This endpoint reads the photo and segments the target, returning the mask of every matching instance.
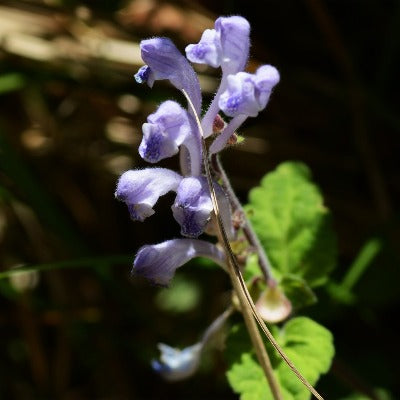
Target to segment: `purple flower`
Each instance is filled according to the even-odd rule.
[[[170,39],[166,38],[154,38],[145,40],[140,43],[142,57],[148,66],[149,70],[141,68],[136,75],[136,79],[140,81],[145,81],[146,75],[151,86],[154,80],[159,80],[168,79],[176,87],[180,90],[184,89],[189,95],[195,107],[197,113],[201,112],[201,95],[199,82],[196,74],[187,60],[179,51]]]
[[[193,62],[198,63],[207,64],[213,67],[221,66],[224,72],[229,73],[235,73],[241,70],[245,67],[248,58],[250,43],[249,38],[250,26],[247,20],[239,16],[233,16],[231,17],[221,17],[216,20],[215,25],[215,29],[209,29],[204,32],[199,43],[195,45],[192,44],[186,47],[186,54],[188,59]]]
[[[187,378],[193,375],[197,370],[200,363],[200,357],[202,349],[202,343],[197,343],[192,346],[179,350],[159,342],[158,347],[161,353],[160,360],[152,360],[152,368],[163,377],[166,381],[179,381]]]
[[[172,207],[174,218],[178,221],[181,226],[181,233],[183,236],[194,237],[198,237],[204,230],[206,223],[209,221],[211,212],[213,209],[208,187],[207,182],[204,178],[189,177],[183,179],[180,184],[177,191],[177,196]]]
[[[164,286],[168,286],[175,273],[176,269],[180,267],[195,257],[207,257],[211,259],[221,266],[225,266],[225,257],[224,253],[211,243],[205,241],[194,239],[174,239],[155,245],[146,245],[140,248],[134,260],[133,274],[142,276],[149,280],[156,285]]]
[[[222,54],[222,50],[220,40],[220,34],[214,29],[208,29],[204,31],[204,32],[199,43],[195,45],[193,44],[188,45],[185,50],[188,59],[192,62],[202,64],[206,64],[211,66],[215,68],[221,66]]]
[[[130,170],[122,174],[118,182],[115,197],[120,200],[126,203],[132,219],[142,221],[154,213],[153,207],[160,196],[164,195],[172,190],[176,190],[182,178],[180,175],[168,169],[160,168],[149,168],[141,170]]]
[[[139,152],[143,159],[154,164],[164,158],[170,157],[178,153],[180,145],[187,139],[191,132],[191,127],[189,121],[187,112],[177,103],[173,101],[164,101],[154,114],[149,115],[147,122],[143,124],[142,128],[143,132],[143,138],[139,148]]]
[[[213,211],[213,207],[207,182],[206,177],[189,177],[182,180],[177,190],[177,196],[172,207],[174,217],[181,226],[181,235],[189,237],[198,237],[204,231],[207,224],[210,220]],[[233,228],[231,218],[231,208],[228,200],[222,188],[216,182],[214,185],[218,201],[221,206],[220,213],[229,239],[233,237]]]
[[[214,212],[207,180],[202,174],[203,159],[200,132],[195,122],[196,115],[191,111],[187,111],[174,101],[164,101],[143,125],[143,138],[139,148],[140,156],[148,162],[155,163],[180,152],[181,175],[163,167],[128,171],[120,177],[115,194],[117,198],[127,204],[132,219],[142,221],[154,213],[153,208],[159,197],[170,191],[177,192],[172,209],[175,220],[181,225],[181,235],[195,239],[205,231],[213,234]],[[215,121],[219,122],[218,135],[210,147],[210,153],[216,153],[224,148],[229,138],[248,116],[256,116],[267,104],[272,88],[280,80],[276,68],[267,65],[259,68],[255,74],[242,72],[248,59],[250,26],[246,19],[238,16],[217,18],[214,29],[205,30],[198,44],[186,47],[187,56],[191,61],[221,67],[223,73],[220,88],[201,122],[205,138],[212,134]],[[140,42],[142,57],[146,65],[140,68],[135,77],[139,83],[147,82],[151,87],[155,80],[167,79],[180,90],[184,90],[192,103],[197,114],[201,112],[201,96],[198,78],[188,61],[168,38],[153,38]],[[220,264],[224,263],[223,255],[214,245],[199,240],[175,239],[156,245],[141,247],[135,259],[133,272],[141,275],[160,285],[167,285],[177,269],[190,259],[199,255],[208,256]],[[214,186],[223,223],[229,238],[234,238],[230,203],[223,190],[216,182]],[[227,124],[218,117],[220,109],[233,119]]]
[[[265,108],[270,96],[272,89],[279,81],[279,72],[272,66],[266,65],[259,68],[254,75],[244,72],[239,72],[234,75],[229,75],[227,79],[227,88],[219,99],[219,107],[227,116],[234,117],[240,114],[253,117],[258,115],[259,111]]]
[[[234,75],[228,75],[227,80],[227,89],[219,96],[218,104],[221,110],[227,115],[233,118],[218,137],[214,141],[210,147],[210,153],[216,153],[224,149],[228,141],[231,136],[249,116],[254,117],[266,106],[273,88],[279,81],[279,72],[272,66],[266,65],[259,67],[255,74],[240,72]]]
[[[201,359],[202,353],[213,337],[219,332],[220,332],[228,318],[232,313],[233,309],[228,309],[215,319],[203,334],[201,339],[198,343],[180,350],[161,343],[157,345],[161,353],[160,357],[160,361],[156,360],[152,360],[152,368],[163,377],[166,381],[177,381],[185,379],[193,375],[198,369]]]
[[[162,168],[148,168],[141,170],[130,170],[122,174],[118,182],[115,194],[116,198],[126,203],[132,219],[141,221],[154,214],[153,207],[160,196],[164,195],[170,191],[175,191],[177,195],[172,209],[174,217],[181,227],[181,234],[188,237],[197,237],[204,232],[206,225],[210,218],[213,209],[206,180],[205,177],[188,177],[184,178],[180,175],[171,170]],[[229,237],[232,237],[233,231],[231,219],[231,212],[229,203],[222,189],[215,183],[217,197],[223,206],[221,212],[226,228]]]
[[[215,30],[205,31],[200,41],[197,45],[190,45],[186,47],[187,58],[193,62],[204,63],[213,66],[221,66],[223,72],[220,86],[214,98],[202,120],[202,127],[206,138],[213,133],[212,129],[214,121],[219,111],[218,101],[221,95],[226,89],[228,75],[236,73],[243,70],[247,62],[250,44],[249,36],[250,30],[250,26],[247,20],[239,16],[233,16],[231,17],[221,17],[216,20],[215,25]]]

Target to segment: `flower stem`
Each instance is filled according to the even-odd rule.
[[[272,275],[272,270],[270,261],[253,228],[251,223],[246,214],[232,187],[228,178],[224,170],[219,157],[217,154],[212,154],[212,165],[222,181],[222,185],[226,192],[233,208],[240,214],[244,224],[243,226],[243,230],[248,241],[255,249],[258,256],[259,264],[261,270],[267,283],[274,283],[275,281]]]
[[[256,309],[245,282],[241,274],[240,268],[233,252],[226,232],[223,224],[215,191],[210,171],[208,159],[208,153],[200,121],[198,115],[194,112],[200,133],[203,152],[203,161],[212,202],[214,210],[218,223],[219,234],[226,256],[233,287],[237,294],[241,305],[241,310],[247,324],[249,322],[248,330],[252,340],[254,339],[253,344],[255,348],[257,356],[262,353],[264,357],[268,357],[266,350],[261,338],[256,339],[257,335],[260,336],[257,326],[254,320],[254,318],[274,348],[297,377],[318,400],[323,400],[323,398],[305,378],[298,370],[284,352],[275,339]],[[268,380],[275,380],[272,368],[268,368],[268,363],[263,359],[258,359]],[[194,110],[193,104],[190,98],[183,88],[182,91],[186,98],[190,107]],[[273,397],[276,400],[283,400],[282,397]],[[274,396],[280,394],[273,391]],[[273,388],[279,388],[277,384]]]
[[[214,120],[219,110],[218,102],[219,98],[225,89],[226,85],[226,74],[223,74],[219,88],[212,101],[202,120],[202,129],[205,135],[204,137],[209,137],[212,133],[212,128]]]

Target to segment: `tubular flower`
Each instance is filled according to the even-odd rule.
[[[184,89],[190,96],[195,107],[197,113],[200,113],[201,107],[201,95],[199,81],[196,74],[186,58],[182,55],[171,40],[167,38],[154,38],[143,40],[140,45],[142,58],[146,63],[148,68],[143,69],[143,66],[136,75],[136,79],[139,83],[147,81],[150,87],[151,87],[155,80],[159,80],[168,79],[174,86],[180,90]]]
[[[219,107],[227,116],[234,117],[241,114],[253,117],[257,116],[260,111],[265,108],[270,96],[272,89],[279,81],[279,74],[275,67],[266,65],[259,68],[254,75],[244,72],[238,72],[237,74],[228,76],[227,90],[221,96],[219,100]]]
[[[182,178],[179,174],[171,170],[162,168],[149,168],[141,170],[130,170],[122,174],[118,182],[115,197],[127,204],[130,214],[132,219],[141,221],[154,214],[153,207],[160,196],[164,195],[172,190],[175,192]]]
[[[139,249],[134,261],[134,265],[132,271],[133,274],[142,276],[148,279],[154,284],[162,286],[168,286],[177,269],[195,257],[205,257],[209,258],[218,264],[224,267],[225,261],[224,253],[211,243],[202,240],[190,239],[175,239],[166,241],[156,245],[146,245]]]
[[[261,66],[254,75],[243,71],[248,59],[250,44],[249,38],[250,26],[247,20],[240,16],[218,17],[213,29],[206,29],[198,43],[187,46],[185,58],[169,38],[153,38],[142,41],[140,45],[142,57],[146,64],[134,75],[138,83],[147,82],[150,87],[158,80],[168,80],[177,88],[186,92],[194,106],[196,113],[200,114],[202,102],[199,81],[188,60],[221,68],[223,73],[220,88],[201,122],[206,138],[215,131],[217,135],[210,147],[210,153],[217,153],[225,148],[231,136],[249,116],[255,116],[266,106],[273,88],[279,81],[279,72],[270,65]],[[213,208],[206,179],[202,172],[203,157],[199,130],[195,123],[193,114],[174,101],[168,100],[161,104],[142,126],[143,138],[139,147],[139,155],[151,164],[180,153],[181,174],[162,168],[151,168],[127,171],[120,177],[115,194],[116,198],[126,203],[132,219],[142,221],[155,213],[153,208],[159,197],[171,191],[176,192],[176,198],[171,208],[174,218],[180,225],[182,235],[191,238],[198,238],[204,231],[213,232]],[[135,259],[134,271],[160,285],[167,285],[176,269],[192,257],[195,257],[201,246],[205,246],[203,241],[188,241],[176,239],[157,245],[141,247]],[[222,187],[214,183],[223,222],[229,238],[234,236],[230,203]],[[226,123],[219,115],[220,110],[233,119]],[[205,255],[213,258],[217,254],[214,248]],[[163,250],[168,248],[169,254]]]
[[[197,370],[199,366],[202,353],[213,337],[219,332],[220,332],[229,316],[231,315],[232,311],[228,309],[215,319],[206,330],[203,334],[201,340],[197,343],[181,350],[173,348],[165,344],[160,343],[158,347],[161,353],[160,360],[152,360],[152,368],[166,380],[171,381],[177,381],[186,379],[194,374]]]
[[[177,103],[173,101],[165,101],[160,106],[157,111],[148,117],[148,122],[143,124],[142,128],[143,132],[143,138],[139,148],[139,153],[143,159],[149,162],[154,163],[177,154],[179,150],[179,146],[190,137],[191,129],[187,112]]]
[[[222,70],[227,73],[235,73],[241,70],[245,67],[248,58],[250,43],[249,36],[250,30],[250,26],[247,20],[239,16],[234,16],[230,17],[221,17],[216,20],[215,25],[215,29],[207,29],[203,34],[199,43],[195,45],[191,44],[186,47],[186,54],[188,59],[195,63],[207,64],[213,67],[217,67],[221,66]]]
[[[161,103],[155,112],[149,115],[142,127],[143,137],[139,147],[139,154],[146,161],[153,164],[179,153],[180,173],[164,168],[150,168],[126,171],[119,179],[114,196],[126,204],[132,219],[142,221],[155,213],[153,208],[160,197],[172,191],[177,194],[171,208],[173,216],[180,226],[183,238],[169,240],[156,244],[142,246],[136,253],[131,274],[144,277],[156,285],[168,286],[175,275],[176,270],[195,257],[207,257],[225,269],[226,265],[225,253],[212,243],[197,239],[202,233],[215,234],[215,217],[208,184],[203,168],[204,158],[201,131],[205,138],[216,135],[209,149],[210,155],[224,149],[234,133],[248,117],[255,117],[267,104],[273,88],[279,81],[279,72],[270,65],[261,66],[254,75],[243,71],[248,60],[250,44],[250,26],[247,20],[239,16],[217,18],[214,29],[206,29],[198,43],[187,46],[185,58],[169,38],[153,38],[142,41],[140,45],[142,57],[146,65],[142,66],[135,75],[136,81],[152,87],[156,80],[167,80],[188,97],[194,108],[184,108],[176,102],[169,100]],[[160,343],[161,358],[152,362],[154,369],[165,378],[172,381],[187,378],[197,370],[204,347],[213,332],[221,327],[230,313],[226,311],[207,329],[200,342],[181,351]],[[188,60],[221,68],[222,76],[219,89],[204,115],[200,115],[202,108],[202,99],[198,77]],[[223,187],[213,182],[223,225],[229,239],[236,237],[232,221],[231,200],[227,196]],[[281,314],[280,304],[271,293],[265,293],[257,304],[263,311],[267,310],[274,317]],[[229,118],[226,123],[220,115],[221,110]],[[201,128],[196,123],[200,118]]]

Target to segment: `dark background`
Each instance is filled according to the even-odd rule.
[[[319,304],[302,310],[334,332],[337,353],[331,372],[321,379],[318,389],[329,399],[341,398],[358,391],[372,398],[380,398],[375,389],[383,388],[395,398],[399,398],[398,333],[395,328],[399,303],[399,140],[398,84],[400,33],[400,1],[334,1],[314,0],[292,1],[163,1],[151,0],[79,2],[63,0],[0,1],[0,265],[1,271],[23,264],[63,268],[12,279],[0,279],[0,399],[236,399],[227,386],[223,355],[213,353],[192,380],[168,385],[151,371],[149,360],[157,356],[156,343],[161,341],[178,347],[193,344],[205,328],[224,308],[230,285],[222,272],[193,265],[180,269],[174,291],[184,299],[173,302],[174,296],[129,276],[131,263],[138,247],[179,235],[169,209],[173,196],[168,194],[156,207],[157,214],[143,223],[130,221],[125,206],[112,197],[118,175],[129,168],[146,166],[137,154],[141,125],[161,100],[180,95],[166,84],[158,81],[153,89],[135,84],[133,75],[141,64],[115,58],[100,45],[116,39],[130,45],[142,38],[157,35],[172,37],[180,49],[197,41],[218,15],[241,14],[252,24],[251,71],[263,62],[277,66],[282,77],[267,109],[256,119],[249,119],[240,131],[248,140],[223,154],[223,162],[241,199],[245,202],[248,191],[266,173],[285,160],[301,160],[310,167],[332,213],[339,246],[338,264],[331,279],[339,283],[361,249],[376,245],[377,252],[352,289],[353,302],[345,305],[332,290],[318,289]],[[210,100],[219,72],[202,68],[201,75],[206,80],[204,100]],[[161,165],[176,168],[176,159],[164,161]]]

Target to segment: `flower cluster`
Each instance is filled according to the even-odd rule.
[[[202,174],[202,153],[200,132],[195,123],[193,114],[174,101],[168,100],[161,104],[142,126],[143,138],[138,151],[144,160],[153,163],[180,153],[181,174],[162,168],[151,168],[127,171],[120,177],[115,194],[118,199],[126,203],[132,219],[142,221],[154,213],[153,207],[160,197],[171,191],[177,192],[176,198],[171,208],[174,217],[181,227],[181,234],[189,239],[177,239],[154,245],[141,247],[135,259],[133,271],[160,285],[168,285],[177,268],[193,257],[206,256],[222,264],[224,257],[218,248],[207,242],[197,239],[204,232],[211,220],[213,209],[206,178]],[[201,113],[202,99],[198,78],[189,62],[206,64],[213,67],[221,67],[222,73],[221,83],[216,95],[201,122],[205,138],[216,132],[216,122],[221,121],[219,111],[231,118],[229,123],[222,122],[221,126],[217,129],[219,133],[210,146],[210,153],[216,153],[225,148],[230,137],[247,117],[257,115],[266,105],[272,90],[279,80],[278,70],[269,65],[261,66],[254,75],[243,71],[248,59],[250,42],[249,37],[250,27],[247,20],[238,16],[217,18],[214,29],[206,29],[198,44],[187,45],[185,58],[168,38],[154,38],[142,41],[140,45],[143,59],[147,65],[141,67],[135,77],[138,83],[146,82],[151,87],[156,80],[167,79],[178,89],[185,90],[192,102],[197,114]],[[233,235],[229,202],[222,188],[215,184],[224,223],[228,234]]]
[[[206,177],[203,172],[203,158],[200,131],[195,118],[201,115],[202,99],[198,78],[189,61],[221,68],[222,76],[219,88],[213,100],[201,119],[201,127],[205,138],[216,135],[209,148],[211,154],[217,153],[225,148],[231,137],[247,117],[255,117],[267,104],[273,87],[279,82],[279,72],[270,65],[262,66],[253,74],[243,71],[248,59],[250,43],[249,37],[250,26],[247,20],[239,16],[217,18],[215,28],[206,30],[198,43],[186,46],[186,58],[168,38],[153,38],[140,42],[141,54],[146,65],[140,68],[135,76],[137,83],[147,83],[151,88],[156,80],[166,79],[179,90],[183,90],[189,98],[197,115],[190,108],[186,109],[176,102],[170,100],[164,101],[142,126],[143,138],[139,148],[139,155],[149,163],[156,163],[163,159],[179,154],[181,173],[163,168],[150,168],[127,171],[120,177],[115,194],[116,198],[126,203],[132,219],[142,221],[154,214],[153,207],[160,197],[171,191],[176,192],[176,198],[171,207],[174,218],[180,226],[183,238],[166,241],[160,244],[143,246],[138,252],[134,261],[133,273],[142,275],[157,285],[167,286],[178,268],[192,258],[200,256],[208,257],[224,267],[225,255],[218,247],[211,243],[197,238],[204,232],[212,231],[213,209]],[[230,203],[222,187],[215,183],[215,189],[224,226],[231,239],[234,234]],[[162,350],[168,355],[164,364],[170,364],[172,352],[164,346]],[[179,353],[186,363],[192,359],[185,353]],[[221,110],[226,118],[220,115]]]

